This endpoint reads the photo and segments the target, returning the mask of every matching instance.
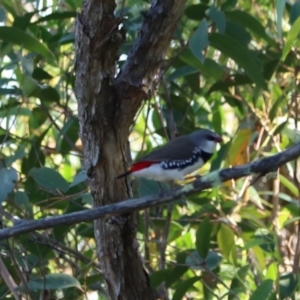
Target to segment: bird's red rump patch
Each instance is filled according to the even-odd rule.
[[[149,161],[140,161],[142,162],[138,162],[134,164],[133,164],[130,170],[132,172],[134,172],[147,168],[157,162]]]

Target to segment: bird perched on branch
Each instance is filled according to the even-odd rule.
[[[222,137],[215,133],[207,129],[200,129],[190,134],[176,138],[160,148],[152,152],[135,162],[134,162],[129,171],[122,174],[117,177],[118,179],[129,175],[133,175],[136,177],[141,177],[158,181],[183,180],[186,175],[191,173],[200,168],[211,158],[218,143],[222,142]]]

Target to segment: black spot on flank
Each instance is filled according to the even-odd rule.
[[[204,161],[202,162],[205,163],[211,158],[213,154],[203,151],[198,148],[193,151],[193,154],[191,158],[184,160],[161,161],[160,164],[161,167],[166,170],[179,169],[181,170],[189,166],[194,165],[200,158]]]
[[[201,151],[201,158],[202,158],[204,163],[205,163],[212,157],[213,153],[209,153],[204,151]]]

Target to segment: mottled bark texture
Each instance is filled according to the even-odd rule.
[[[153,1],[151,7],[146,15],[138,37],[120,73],[116,74],[115,64],[118,57],[118,49],[124,38],[124,34],[120,28],[122,20],[115,17],[114,12],[116,5],[113,0],[84,0],[82,12],[78,17],[76,25],[76,94],[78,102],[80,133],[84,149],[84,162],[89,178],[89,184],[95,207],[118,202],[131,196],[131,191],[124,180],[115,180],[116,175],[124,171],[126,163],[124,154],[130,126],[137,111],[149,90],[162,62],[184,8],[186,0],[163,0]],[[145,273],[135,237],[136,233],[136,217],[132,214],[117,219],[95,220],[95,236],[97,244],[97,252],[103,275],[107,284],[110,299],[135,300],[155,299],[155,294],[150,286],[147,274]]]

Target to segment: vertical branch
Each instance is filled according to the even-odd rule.
[[[136,114],[147,94],[147,90],[151,88],[155,75],[159,70],[179,20],[184,11],[186,0],[162,0],[152,1],[151,7],[146,15],[138,36],[119,75],[116,75],[116,62],[118,58],[118,49],[124,38],[124,32],[118,28],[122,20],[115,17],[114,11],[116,7],[115,0],[84,0],[82,12],[79,16],[76,25],[76,61],[75,65],[76,73],[75,90],[78,103],[78,113],[80,128],[80,135],[83,143],[84,161],[89,179],[89,184],[95,207],[118,202],[122,199],[131,197],[131,190],[124,180],[116,181],[115,179],[126,163],[126,151],[129,128],[133,121]],[[101,218],[95,221],[95,235],[97,246],[97,253],[110,298],[112,300],[131,299],[153,300],[155,296],[143,267],[143,263],[138,250],[138,244],[135,237],[137,224],[134,213],[106,220]]]

